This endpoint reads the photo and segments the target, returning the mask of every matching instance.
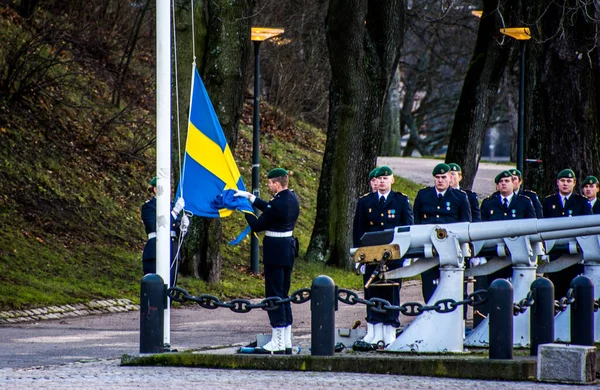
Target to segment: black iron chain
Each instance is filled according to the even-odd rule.
[[[305,303],[311,299],[311,291],[308,287],[293,292],[288,298],[272,297],[267,297],[257,304],[245,299],[234,299],[229,302],[220,301],[217,297],[207,294],[202,294],[198,296],[190,295],[185,289],[178,287],[174,287],[167,291],[168,297],[172,300],[178,302],[183,302],[188,301],[195,302],[200,306],[207,309],[227,308],[237,313],[245,313],[249,312],[253,309],[261,309],[269,311],[279,308],[282,304],[290,302],[297,304]]]
[[[353,291],[345,289],[338,289],[338,300],[343,303],[354,305],[358,303],[364,304],[372,309],[370,310],[380,313],[385,313],[388,311],[397,311],[406,316],[417,316],[428,311],[435,311],[439,313],[449,313],[454,311],[460,306],[464,306],[468,305],[473,306],[487,302],[487,290],[478,290],[468,295],[465,300],[457,301],[453,299],[442,299],[431,305],[426,305],[416,302],[408,302],[401,305],[392,305],[389,301],[378,298],[364,299],[359,297],[357,293]]]
[[[568,305],[572,304],[575,300],[574,293],[574,289],[570,288],[567,292],[566,296],[559,299],[560,300],[555,300],[555,314],[566,310],[568,306]]]
[[[517,303],[513,303],[513,314],[514,316],[518,316],[518,315],[526,312],[527,308],[532,306],[535,302],[534,295],[534,293],[531,289],[527,294],[527,296],[518,302]]]

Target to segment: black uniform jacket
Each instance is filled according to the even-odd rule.
[[[156,197],[154,197],[141,206],[141,217],[145,227],[146,234],[156,233]],[[143,252],[142,259],[152,259],[156,258],[156,238],[154,237],[147,240]],[[178,234],[179,226],[179,219],[176,220],[169,212],[171,220],[171,258],[173,258],[175,251],[175,235]],[[175,205],[171,204],[171,209]]]
[[[544,199],[543,206],[543,212],[544,218],[565,217],[583,215],[592,215],[592,209],[590,204],[585,197],[578,194],[572,193],[568,199],[568,200],[564,208],[562,202],[558,193],[548,196]]]
[[[592,207],[592,210],[593,214],[600,214],[600,201],[596,200],[596,201]]]
[[[543,210],[542,205],[539,199],[537,194],[533,191],[525,190],[521,189],[515,194],[522,195],[523,195],[529,198],[533,204],[537,219],[538,218],[543,218]]]
[[[414,208],[415,224],[432,224],[441,223],[470,222],[472,217],[471,214],[471,208],[466,194],[464,191],[448,188],[445,193],[442,199],[438,199],[435,187],[427,187],[419,191],[414,202]]]
[[[511,201],[506,209],[502,203],[500,193],[495,193],[483,200],[481,207],[482,219],[484,221],[492,221],[514,219],[536,218],[536,213],[530,198],[523,195],[513,194]]]
[[[298,199],[293,190],[286,189],[277,193],[269,202],[256,198],[253,205],[263,212],[258,218],[251,214],[245,213],[245,217],[248,223],[254,232],[268,231],[275,232],[288,232],[294,230],[299,214],[300,208]],[[263,263],[288,267],[292,267],[294,262],[295,254],[295,240],[292,236],[284,237],[273,237],[265,236],[263,242]]]
[[[471,191],[472,190],[465,190],[467,189],[463,190],[467,195],[468,200],[470,205],[471,215],[471,222],[482,222],[480,207],[478,198],[477,194]]]
[[[379,231],[399,226],[413,225],[414,222],[413,213],[408,197],[400,192],[390,191],[383,206],[380,205],[379,197],[379,193],[375,192],[362,197],[358,201],[354,220],[353,233],[353,246],[356,247],[360,246],[360,240],[364,233],[368,232]]]

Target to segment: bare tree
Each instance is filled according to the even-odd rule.
[[[309,260],[327,260],[331,265],[348,266],[348,250],[351,244],[350,229],[358,195],[365,190],[367,173],[374,167],[383,136],[381,117],[386,93],[397,67],[403,42],[404,20],[404,1],[331,0],[329,4],[327,34],[327,39],[332,76],[329,95],[329,113],[328,132],[317,201],[317,215],[307,254]]]
[[[565,168],[573,169],[581,181],[586,175],[600,175],[600,120],[599,116],[600,94],[600,62],[598,46],[600,39],[599,29],[600,17],[596,2],[567,0],[559,2],[546,2],[541,0],[528,3],[526,19],[531,27],[533,36],[526,46],[526,104],[525,122],[526,156],[533,159],[542,159],[542,163],[526,163],[524,175],[527,184],[542,194],[554,193],[557,172]]]
[[[502,80],[511,49],[516,44],[510,40],[505,40],[499,32],[501,28],[515,25],[520,16],[518,2],[506,1],[485,1],[475,47],[464,82],[460,98],[454,119],[446,161],[458,163],[463,169],[463,186],[467,189],[471,188],[481,156],[482,144],[493,107],[497,100],[498,90]]]
[[[197,24],[195,40],[199,43],[197,54],[197,65],[218,117],[230,148],[234,153],[237,142],[239,123],[241,117],[243,104],[243,91],[246,80],[246,67],[250,53],[250,21],[251,7],[248,1],[233,2],[226,0],[210,0],[203,4],[196,3],[195,14],[191,16],[191,10],[187,13],[188,18],[194,17]],[[194,275],[210,283],[217,283],[220,279],[222,263],[220,248],[222,241],[221,219],[211,219],[194,217],[192,222],[184,248],[182,270],[183,274]],[[191,31],[189,24],[179,25],[180,37],[180,47],[188,46],[180,54],[181,84],[189,83],[189,73],[192,61],[191,48]],[[183,108],[189,107],[189,87],[180,90],[179,99]],[[181,0],[178,9],[185,11],[187,5]],[[179,12],[183,18],[186,12]]]

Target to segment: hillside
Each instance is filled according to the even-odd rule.
[[[116,52],[103,52],[92,36],[81,33],[74,17],[52,15],[39,9],[35,22],[23,20],[11,9],[0,3],[0,118],[0,311],[76,303],[108,298],[128,298],[138,302],[142,252],[145,236],[139,208],[148,199],[147,182],[155,173],[155,114],[153,41],[141,42],[132,59],[127,83],[122,92],[119,104],[113,104],[115,73],[120,57]],[[301,258],[308,245],[316,213],[316,197],[326,136],[322,130],[292,120],[263,102],[261,106],[261,194],[268,199],[266,174],[272,167],[283,166],[290,171],[291,185],[301,200],[301,214],[296,231],[300,239]],[[262,276],[249,273],[250,247],[248,238],[236,246],[226,245],[247,225],[240,212],[223,220],[223,243],[221,250],[224,261],[221,282],[212,286],[190,277],[181,277],[179,285],[195,294],[208,293],[223,297],[258,297],[264,294]],[[321,274],[330,275],[342,288],[360,288],[362,279],[350,272],[300,260],[295,267],[292,289],[309,286],[313,278]],[[241,121],[235,159],[247,187],[251,185],[252,101],[247,101]],[[395,186],[414,198],[418,185],[398,179]],[[48,29],[58,18],[61,28]]]
[[[101,56],[90,50],[92,43],[77,35],[77,27],[66,16],[59,40],[40,33],[54,17],[39,10],[36,23],[26,23],[11,9],[0,4],[0,66],[5,71],[0,77],[0,153],[0,310],[17,309],[73,303],[103,298],[126,297],[137,301],[141,276],[141,256],[145,235],[139,215],[141,205],[148,197],[145,186],[154,173],[154,98],[152,53],[143,45],[136,51],[120,105],[111,104],[113,72],[118,56]],[[291,171],[291,182],[302,202],[302,213],[298,229],[303,251],[308,244],[316,207],[315,197],[325,139],[322,131],[303,124],[292,124],[263,104],[261,110],[263,127],[261,137],[261,178],[273,166],[284,166]],[[222,296],[256,296],[262,294],[262,278],[248,273],[249,239],[236,247],[223,245],[224,266],[222,283],[215,286],[206,286],[197,280],[182,277],[181,284],[194,290],[200,289]],[[235,159],[248,187],[251,180],[251,105],[244,109]],[[233,238],[246,225],[240,213],[224,221],[224,243]],[[323,265],[298,265],[296,283],[305,286],[316,275],[323,272]],[[13,69],[13,76],[20,77],[20,84],[6,85],[11,61],[19,64],[28,74]],[[35,64],[47,64],[52,61],[48,71],[38,72]],[[25,85],[26,77],[32,77],[39,87]],[[261,194],[269,194],[263,179]]]

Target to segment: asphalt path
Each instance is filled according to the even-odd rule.
[[[406,178],[417,183],[423,184],[425,186],[433,185],[433,179],[432,172],[434,167],[444,161],[436,159],[410,158],[390,157],[380,157],[377,161],[377,166],[387,165],[392,169],[395,175]],[[480,199],[488,196],[495,192],[495,188],[494,179],[497,174],[504,170],[515,168],[515,165],[508,165],[504,163],[499,164],[482,162],[479,165],[475,178],[472,190],[478,194]]]

